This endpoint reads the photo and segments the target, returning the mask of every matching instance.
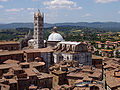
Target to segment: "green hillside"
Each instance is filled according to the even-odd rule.
[[[58,29],[58,33],[59,33],[63,36],[66,41],[83,41],[87,40],[92,41],[102,41],[104,42],[106,40],[111,40],[113,41],[120,40],[120,35],[119,35],[120,33],[118,32],[119,33],[115,32],[107,32],[106,30],[102,30],[98,28],[89,28],[85,27],[73,26],[59,26]],[[20,38],[24,38],[24,37],[28,32],[30,29],[33,35],[33,29],[29,28],[17,28],[15,29],[5,29],[0,31],[0,38],[1,42],[3,40],[16,40],[16,41],[20,39]],[[49,27],[51,28],[45,28],[44,31],[44,39],[47,40],[47,39],[50,34],[51,32],[52,34],[52,28],[54,27]],[[103,36],[98,36],[98,34],[100,34]]]

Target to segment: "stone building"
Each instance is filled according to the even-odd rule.
[[[93,55],[92,56],[92,66],[96,67],[97,68],[102,69],[103,68],[102,63],[103,65],[103,58],[99,56]]]
[[[51,76],[52,74],[53,76],[53,88],[54,88],[60,85],[68,84],[67,75],[68,73],[73,72],[77,69],[75,68],[78,68],[79,64],[77,61],[67,60],[63,61],[61,61],[53,66],[52,66],[49,68]]]
[[[44,25],[44,14],[41,14],[39,8],[37,14],[34,14],[34,37],[33,35],[34,39],[34,48],[36,49],[45,47],[44,46],[44,41],[43,37]]]
[[[92,56],[91,52],[88,51],[86,44],[85,44],[81,42],[69,42],[65,41],[63,42],[59,42],[55,48],[54,49],[54,53],[53,54],[54,58],[54,62],[56,63],[62,60],[75,60],[79,62],[80,64],[87,65],[92,65]]]
[[[70,60],[63,60],[65,61],[61,61],[48,69],[50,69],[50,74],[53,75],[53,86],[54,90],[106,90],[103,88],[103,84],[101,80],[103,79],[103,76],[102,69],[100,69],[90,66],[85,65],[87,66],[82,65],[84,66],[79,66],[79,62]]]
[[[24,38],[22,38],[19,40],[20,44],[20,49],[24,49],[23,48],[28,46],[28,41],[33,38],[31,31],[29,29],[28,35],[27,33]]]
[[[14,60],[23,61],[24,59],[23,51],[21,50],[17,51],[19,50],[15,51],[6,51],[0,52],[0,64],[9,59]]]
[[[20,50],[20,43],[19,42],[11,41],[1,41],[0,44],[0,50],[6,50],[11,51],[16,50]]]
[[[50,48],[42,48],[40,49],[33,49],[23,50],[15,51],[11,51],[7,52],[9,51],[0,52],[0,64],[1,64],[5,61],[9,59],[14,60],[16,60],[22,62],[24,61],[31,62],[35,61],[36,58],[41,58],[42,61],[43,59],[46,64],[47,72],[49,67],[50,66],[54,63],[53,58],[53,50]]]
[[[101,56],[108,57],[114,57],[113,54],[114,56],[113,51],[114,50],[106,49],[101,49],[100,51],[99,49],[99,53]]]

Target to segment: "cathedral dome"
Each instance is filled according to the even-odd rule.
[[[53,32],[53,33],[49,35],[48,40],[49,41],[64,41],[63,37],[58,33]]]
[[[53,29],[53,33],[50,34],[48,38],[48,41],[64,41],[63,37],[58,33],[57,32],[57,28],[56,25]]]

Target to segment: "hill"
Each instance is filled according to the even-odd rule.
[[[105,30],[114,31],[115,30],[116,31],[120,31],[120,22],[91,22],[93,23],[85,22],[80,22],[76,23],[57,23],[53,24],[45,23],[45,28],[53,27],[54,25],[59,26],[80,26],[93,28],[97,28]],[[33,23],[11,23],[9,24],[0,24],[0,29],[8,29],[23,28],[33,28]]]
[[[33,23],[10,23],[8,24],[0,24],[0,29],[9,29],[22,28],[33,28]],[[45,28],[46,28],[54,26],[53,24],[49,24],[45,23]]]

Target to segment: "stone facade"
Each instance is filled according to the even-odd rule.
[[[97,68],[102,69],[103,65],[102,67],[103,62],[103,58],[99,56],[92,55],[92,65]]]
[[[20,50],[20,43],[19,42],[11,41],[1,41],[0,44],[0,50],[8,50],[9,51]]]
[[[86,45],[86,44],[79,42],[59,42],[56,47],[55,46],[53,57],[54,55],[54,62],[56,63],[62,60],[75,60],[79,62],[81,64],[87,65],[91,65],[92,63],[92,55],[90,51],[89,53]]]
[[[34,48],[36,49],[45,47],[44,46],[44,41],[43,37],[44,25],[44,14],[41,14],[39,8],[37,14],[34,14],[34,37],[33,35],[34,39]]]

